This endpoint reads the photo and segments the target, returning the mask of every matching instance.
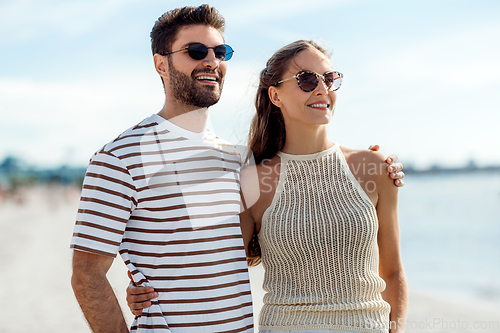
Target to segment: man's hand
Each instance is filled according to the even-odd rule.
[[[404,181],[403,179],[405,175],[402,171],[403,167],[402,163],[393,163],[396,162],[398,158],[395,154],[391,154],[386,158],[386,162],[388,166],[387,170],[390,178],[394,179],[394,184],[399,187],[405,186],[404,185]],[[368,148],[368,149],[374,151],[378,151],[380,147],[378,146],[380,145],[373,145]]]
[[[140,316],[142,313],[142,309],[150,307],[152,304],[150,300],[158,297],[158,292],[155,292],[153,287],[145,287],[137,286],[131,281],[126,291],[128,296],[126,297],[127,303],[132,313],[136,316]],[[130,272],[128,272],[129,278],[132,280]]]

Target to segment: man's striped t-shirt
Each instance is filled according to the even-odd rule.
[[[92,157],[84,181],[71,248],[111,257],[119,252],[137,284],[154,287],[160,296],[132,324],[131,332],[253,332],[252,304],[248,272],[239,222],[240,198],[239,171],[242,159],[234,147],[221,140],[210,132],[194,133],[181,128],[157,115],[153,115],[123,133],[116,139],[106,145]]]

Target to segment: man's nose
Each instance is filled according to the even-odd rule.
[[[203,60],[203,65],[208,68],[214,69],[218,67],[219,67],[221,60],[217,59],[215,55],[215,51],[212,49],[208,49],[208,53],[206,57]]]

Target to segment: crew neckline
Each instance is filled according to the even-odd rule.
[[[165,128],[166,129],[178,135],[186,138],[192,140],[201,141],[205,139],[208,129],[206,129],[202,132],[194,132],[183,128],[173,123],[157,114],[153,114],[152,117],[158,124],[161,129]]]

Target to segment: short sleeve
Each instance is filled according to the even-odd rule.
[[[93,156],[88,167],[84,180],[75,226],[70,248],[83,251],[108,256],[114,258],[117,253],[130,216],[137,203],[137,194],[132,177],[121,160],[112,154],[101,150]]]

